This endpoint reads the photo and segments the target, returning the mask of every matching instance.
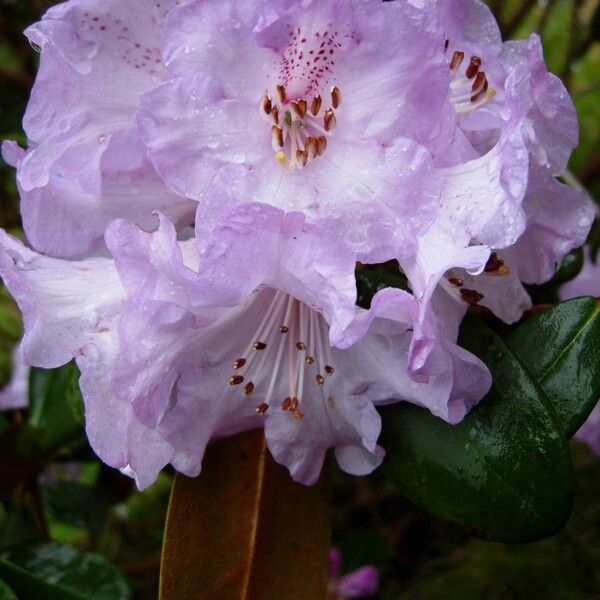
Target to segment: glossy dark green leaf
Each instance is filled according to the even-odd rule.
[[[510,541],[531,541],[549,536],[561,530],[570,513],[573,493],[572,470],[568,445],[554,417],[544,393],[497,335],[475,317],[468,317],[463,325],[461,344],[482,359],[492,371],[494,384],[490,392],[460,424],[452,426],[433,416],[426,410],[407,404],[396,405],[384,410],[384,446],[387,451],[385,473],[414,502],[436,516],[462,524],[491,539]]]
[[[35,599],[54,600],[125,600],[131,597],[131,592],[121,572],[99,555],[82,553],[71,546],[55,543],[44,544],[46,545],[22,547],[0,558],[0,579],[4,580],[23,600]]]
[[[583,266],[583,262],[584,260],[582,248],[577,248],[563,257],[559,268],[552,279],[552,284],[562,284],[575,278],[580,272]]]
[[[407,290],[409,289],[407,277],[399,270],[397,262],[391,260],[391,262],[376,266],[361,266],[356,272],[357,294],[357,304],[365,308],[369,308],[372,298],[378,291],[387,287],[392,287]]]
[[[600,396],[600,305],[595,298],[578,298],[560,304],[520,325],[506,340],[506,344],[535,378],[550,400],[566,435],[570,438],[584,422]]]
[[[82,402],[78,384],[79,371],[73,361],[72,362],[57,369],[46,369],[32,368],[29,381],[30,385],[29,392],[30,401],[29,422],[42,431],[42,446],[47,451],[53,451],[74,440],[81,430],[83,422]]]
[[[19,600],[15,594],[11,588],[4,582],[0,580],[0,600]]]

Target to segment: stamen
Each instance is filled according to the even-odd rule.
[[[285,88],[283,85],[279,84],[276,86],[276,90],[279,97],[279,100],[282,104],[286,102],[286,93]]]
[[[300,341],[296,343],[296,347],[299,351],[303,351],[306,350],[306,345],[304,344],[305,343]]]
[[[263,342],[259,341],[256,341],[253,345],[253,349],[257,351],[261,351],[267,348],[267,344]]]
[[[272,141],[274,150],[275,149],[284,147],[284,141],[283,132],[282,128],[274,124],[272,128],[273,136]]]
[[[242,358],[237,358],[233,363],[233,368],[235,369],[239,369],[243,367],[246,363],[246,359]]]
[[[321,386],[324,384],[324,378],[320,373],[316,375],[316,378],[315,378],[318,385]]]
[[[336,126],[336,122],[334,110],[330,108],[325,112],[324,121],[324,129],[328,132],[332,130]]]
[[[451,284],[457,287],[461,287],[464,285],[464,281],[461,279],[454,277],[450,277],[448,280]]]
[[[322,99],[320,95],[316,95],[313,99],[311,106],[311,111],[312,115],[316,117],[318,114],[321,108],[322,104]]]
[[[338,87],[334,86],[331,92],[332,104],[333,108],[336,109],[340,106],[341,102],[341,93]]]
[[[269,407],[269,405],[265,403],[260,403],[256,408],[256,412],[261,415],[264,415],[267,411]]]
[[[460,293],[462,298],[466,303],[474,306],[478,304],[485,296],[475,290],[465,288],[461,288]]]
[[[310,365],[314,363],[315,362],[313,357],[311,356],[307,356],[305,359],[305,363],[308,365]]]
[[[267,94],[265,94],[262,101],[261,106],[261,108],[266,115],[270,115],[272,111],[272,104],[270,96]]]
[[[279,329],[281,333],[288,333],[289,329],[287,326],[283,325],[279,327]]]
[[[459,51],[455,51],[451,60],[450,67],[451,71],[456,72],[460,67],[463,61],[464,57],[464,52]]]
[[[467,68],[465,73],[467,78],[470,79],[474,77],[478,72],[479,68],[481,65],[481,59],[477,56],[472,56],[470,62],[469,66]]]
[[[251,395],[255,387],[253,382],[249,382],[245,385],[244,390],[245,395]]]
[[[325,365],[325,370],[328,375],[332,375],[334,372],[334,368],[329,365]]]
[[[229,384],[233,386],[241,384],[244,380],[244,377],[240,375],[234,375],[229,378]]]
[[[504,260],[499,259],[496,252],[492,252],[489,259],[484,268],[484,271],[488,274],[493,274],[503,276],[509,275],[511,272],[509,268],[504,264]]]

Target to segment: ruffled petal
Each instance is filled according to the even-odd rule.
[[[507,260],[517,268],[519,279],[530,284],[541,284],[551,279],[564,256],[573,249],[582,245],[586,239],[594,219],[595,213],[593,202],[586,193],[559,182],[543,167],[533,166],[530,171],[529,185],[523,207],[527,216],[527,225],[526,230],[513,246],[506,251]]]
[[[133,129],[114,134],[101,158],[100,168],[101,176],[100,188],[96,194],[86,191],[73,175],[72,156],[76,155],[77,162],[85,162],[88,155],[81,147],[69,150],[52,165],[48,185],[28,191],[21,188],[21,207],[24,229],[29,243],[39,251],[58,257],[78,257],[95,253],[106,253],[103,237],[107,224],[116,217],[129,218],[148,228],[154,223],[153,210],[162,210],[179,226],[193,224],[196,202],[175,195],[169,191],[146,159],[144,148]]]
[[[99,2],[95,0],[82,0],[61,4],[49,10],[41,21],[27,29],[26,34],[32,44],[42,50],[40,67],[24,119],[24,127],[33,148],[23,163],[19,175],[20,185],[27,191],[48,184],[51,165],[71,147],[90,144],[94,149],[93,160],[87,164],[86,173],[90,180],[98,179],[99,161],[109,136],[118,130],[130,127],[140,94],[166,76],[159,49],[165,12],[174,3],[170,0],[162,3],[162,8],[148,7],[137,0]],[[118,72],[119,90],[113,85]]]
[[[570,156],[578,141],[578,122],[575,107],[562,81],[556,76],[548,72],[544,60],[540,37],[536,34],[532,34],[527,41],[513,41],[504,43],[502,58],[519,76],[514,78],[514,92],[527,109],[528,126],[527,131],[533,156],[540,165],[549,168],[552,174],[559,175],[565,171]]]
[[[123,297],[123,292],[113,261],[101,258],[94,258],[76,262],[70,262],[46,257],[30,250],[14,238],[0,230],[0,275],[22,311],[25,325],[25,334],[21,345],[22,357],[27,364],[47,368],[54,368],[69,361],[94,339],[109,332]]]

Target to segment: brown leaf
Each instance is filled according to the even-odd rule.
[[[204,460],[202,474],[195,479],[176,474],[170,502],[165,533],[161,571],[160,600],[324,600],[327,596],[327,565],[330,542],[329,478],[324,474],[315,486],[308,487],[294,482],[285,468],[275,463],[266,447],[262,430],[256,430],[220,441],[209,448]]]

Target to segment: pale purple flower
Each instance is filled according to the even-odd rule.
[[[366,565],[344,575],[341,575],[342,555],[338,549],[331,548],[329,558],[329,593],[332,600],[343,600],[355,598],[369,598],[375,596],[379,589],[379,571],[374,565]]]
[[[600,299],[600,262],[597,257],[594,262],[590,246],[584,247],[584,263],[581,271],[575,278],[561,286],[559,293],[561,300],[566,300],[581,296],[593,296]],[[600,456],[600,400],[586,421],[578,431],[575,437],[587,443],[592,450],[596,455]]]
[[[30,243],[38,250],[56,256],[74,257],[101,251],[104,228],[115,217],[126,217],[150,224],[152,210],[160,209],[177,223],[184,225],[193,223],[195,203],[177,196],[165,187],[146,158],[146,152],[135,129],[134,117],[141,94],[167,78],[168,73],[161,59],[161,43],[164,18],[178,0],[163,0],[149,3],[142,0],[71,0],[49,9],[41,21],[28,28],[25,32],[32,45],[41,51],[40,66],[23,122],[30,148],[25,153],[13,141],[3,144],[3,158],[16,167],[24,229]]]
[[[376,294],[369,312],[356,307],[355,256],[331,230],[308,222],[300,212],[285,213],[268,205],[248,204],[234,210],[214,228],[210,242],[196,246],[194,239],[178,243],[173,225],[161,215],[158,229],[150,234],[132,223],[118,221],[110,225],[106,241],[116,261],[100,258],[74,262],[48,258],[32,252],[8,236],[3,235],[0,273],[23,310],[26,332],[22,347],[25,362],[51,368],[75,358],[82,373],[81,386],[86,407],[86,428],[93,448],[106,463],[132,473],[141,487],[149,485],[167,462],[188,475],[198,474],[205,446],[213,438],[264,425],[268,446],[277,461],[287,466],[295,479],[310,484],[318,477],[326,450],[333,445],[340,467],[353,474],[367,474],[380,463],[384,452],[377,444],[381,421],[373,405],[405,399],[428,408],[436,415],[455,423],[490,387],[489,373],[480,361],[442,336],[428,354],[432,367],[426,378],[412,377],[407,369],[408,354],[420,355],[422,348],[414,344],[413,329],[434,340],[438,324],[433,313],[421,317],[416,299],[403,290],[387,289]],[[460,315],[448,314],[443,327],[456,334]]]

